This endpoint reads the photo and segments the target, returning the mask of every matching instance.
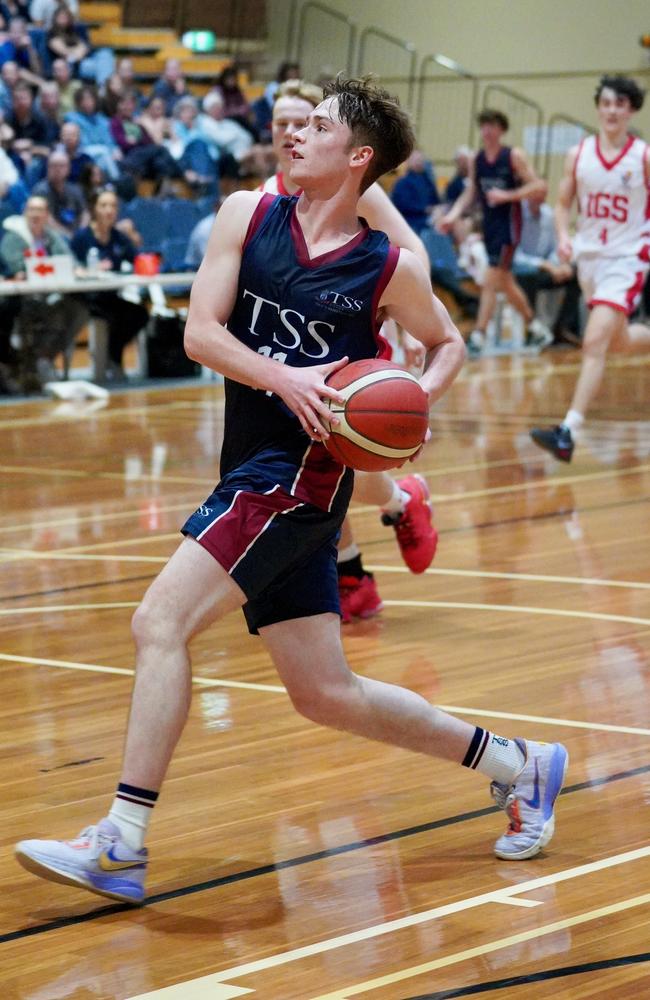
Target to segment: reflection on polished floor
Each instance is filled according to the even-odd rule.
[[[537,859],[520,863],[499,862],[490,852],[504,820],[491,806],[486,780],[451,766],[318,728],[294,713],[260,645],[235,614],[193,643],[195,695],[189,721],[153,820],[148,905],[129,911],[73,889],[34,879],[13,861],[12,844],[23,837],[70,836],[108,809],[117,776],[134,662],[128,623],[133,607],[178,542],[178,526],[216,481],[222,426],[221,388],[203,383],[112,395],[107,403],[31,402],[0,407],[2,498],[0,521],[0,695],[1,741],[0,962],[3,1000],[123,1000],[150,995],[158,1000],[226,1000],[244,995],[269,1000],[410,1000],[482,995],[531,999],[650,997],[650,407],[650,360],[613,360],[604,389],[571,466],[560,466],[529,442],[528,427],[562,416],[577,372],[578,354],[563,351],[536,358],[498,358],[472,362],[432,416],[433,440],[418,464],[431,486],[441,541],[434,566],[421,578],[405,572],[392,536],[371,508],[353,508],[355,528],[386,605],[380,617],[344,628],[344,643],[354,670],[411,687],[428,699],[510,735],[564,741],[572,760],[553,842]]]

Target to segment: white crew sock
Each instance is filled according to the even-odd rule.
[[[153,808],[159,793],[120,783],[114,800],[109,813],[109,818],[119,829],[122,837],[128,846],[137,851],[143,847],[149,823],[153,813]]]
[[[570,431],[572,435],[576,432],[580,430],[585,420],[584,415],[574,409],[570,409],[562,422],[563,426],[567,427]]]
[[[343,548],[339,548],[337,554],[337,563],[342,563],[350,560],[358,556],[360,553],[359,546],[353,542],[351,544]]]
[[[514,740],[499,736],[478,726],[462,763],[462,765],[479,771],[500,784],[511,785],[525,764],[525,755]]]
[[[387,514],[395,516],[403,513],[410,498],[410,494],[400,488],[397,481],[391,479],[392,487],[392,491],[391,496],[387,502],[381,506],[381,510]]]

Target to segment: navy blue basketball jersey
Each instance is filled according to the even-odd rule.
[[[340,248],[311,259],[296,215],[297,197],[263,196],[252,218],[244,244],[235,305],[227,325],[230,332],[250,349],[280,363],[298,367],[326,364],[346,356],[351,360],[389,356],[388,346],[379,334],[378,303],[397,263],[399,250],[390,244],[386,234],[366,228]],[[275,466],[274,481],[296,498],[329,509],[345,470],[320,443],[312,442],[288,407],[276,396],[226,378],[224,442],[221,455],[221,477],[245,463],[258,462]]]
[[[483,225],[486,245],[496,242],[507,244],[514,244],[518,242],[521,228],[521,207],[518,201],[492,207],[488,205],[486,198],[487,192],[492,189],[512,190],[520,186],[520,182],[512,167],[511,148],[505,146],[500,148],[495,161],[488,160],[484,150],[480,150],[475,159],[475,174],[477,190],[483,213]]]

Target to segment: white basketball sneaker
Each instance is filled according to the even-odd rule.
[[[30,872],[51,881],[81,887],[100,895],[136,905],[143,902],[145,893],[144,886],[148,857],[148,850],[135,851],[122,840],[118,827],[106,817],[96,825],[87,827],[76,839],[69,841],[45,840],[29,840],[20,842],[16,847],[16,857],[19,863]]]
[[[555,826],[554,805],[562,787],[568,763],[568,752],[561,743],[550,744],[516,739],[515,741],[526,757],[524,767],[510,786],[493,781],[490,787],[492,796],[498,806],[506,812],[510,822],[506,833],[497,840],[494,846],[496,856],[505,860],[523,860],[533,857],[551,841]]]

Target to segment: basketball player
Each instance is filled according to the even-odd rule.
[[[477,196],[482,210],[484,240],[489,262],[481,292],[476,327],[467,340],[470,354],[479,355],[486,343],[486,331],[495,309],[497,293],[502,292],[523,318],[527,331],[526,345],[541,350],[553,341],[553,335],[535,316],[524,292],[512,274],[511,267],[521,228],[521,201],[545,190],[545,183],[538,178],[523,149],[502,145],[502,138],[509,128],[509,122],[505,114],[497,110],[485,109],[477,116],[482,145],[471,166],[467,185],[451,209],[438,223],[439,230],[448,234],[456,221],[472,206]]]
[[[599,83],[595,96],[599,125],[599,135],[586,137],[568,153],[555,211],[559,256],[564,262],[576,258],[578,269],[578,279],[590,312],[583,340],[581,369],[568,412],[560,425],[549,428],[536,428],[531,431],[533,441],[562,461],[570,462],[574,448],[576,432],[580,431],[586,414],[602,383],[608,351],[638,353],[650,351],[650,328],[641,324],[628,325],[628,319],[640,302],[650,260],[650,146],[628,133],[630,118],[643,106],[644,94],[634,80],[620,76],[604,76]],[[572,244],[569,233],[569,215],[574,197],[578,202],[577,234]]]
[[[437,547],[438,535],[432,523],[428,486],[422,476],[411,474],[397,481],[385,472],[368,473],[356,472],[353,500],[380,507],[382,524],[393,527],[403,559],[413,573],[423,573],[431,564]],[[296,79],[287,81],[278,88],[273,107],[272,130],[273,147],[278,161],[278,171],[264,183],[263,190],[276,194],[293,195],[299,192],[299,186],[289,177],[295,132],[304,127],[311,112],[321,101],[323,90],[310,83]],[[343,624],[355,618],[368,618],[379,612],[383,606],[373,575],[363,567],[361,552],[354,538],[349,516],[345,516],[338,547],[339,594]],[[395,245],[411,250],[429,271],[429,258],[422,242],[396,209],[379,184],[375,183],[361,195],[357,210],[371,228],[385,232]],[[400,335],[394,323],[392,334],[401,336],[407,365],[421,369],[424,358],[422,345],[403,330]]]
[[[144,842],[153,807],[187,716],[191,696],[190,639],[230,611],[243,606],[249,629],[261,637],[296,709],[311,721],[460,764],[491,777],[493,794],[510,818],[509,831],[495,842],[497,856],[515,860],[534,856],[553,836],[554,807],[568,758],[563,746],[502,738],[439,710],[411,691],[351,673],[343,652],[338,611],[335,540],[352,491],[352,471],[339,465],[324,447],[330,400],[343,399],[325,380],[348,361],[377,355],[379,321],[386,314],[411,331],[427,347],[429,364],[420,380],[432,403],[444,393],[463,366],[464,346],[445,309],[432,298],[428,276],[412,253],[392,247],[384,234],[367,229],[356,215],[360,189],[407,158],[415,141],[410,124],[397,102],[367,81],[337,79],[296,137],[291,177],[303,190],[298,200],[242,191],[226,199],[192,290],[186,333],[188,355],[226,376],[226,410],[220,481],[211,496],[185,521],[183,540],[147,593],[133,620],[137,665],[121,778],[110,814],[72,841],[32,840],[17,845],[17,859],[34,874],[134,904],[142,902],[148,856]],[[348,307],[337,294],[360,306]]]

